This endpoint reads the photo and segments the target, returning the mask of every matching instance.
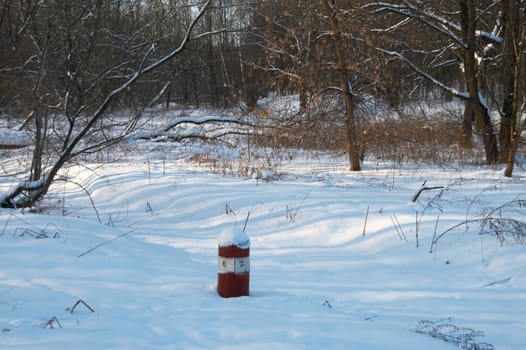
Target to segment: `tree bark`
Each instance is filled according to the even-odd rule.
[[[511,146],[514,120],[516,118],[517,110],[515,103],[518,98],[515,83],[518,78],[518,72],[517,68],[519,57],[515,54],[520,29],[519,12],[519,4],[514,0],[502,0],[502,20],[504,27],[504,39],[502,51],[501,76],[503,98],[500,129],[499,135],[500,151],[499,160],[502,164],[508,162],[509,154],[511,150]]]
[[[469,103],[466,100],[465,104],[462,127],[460,138],[460,143],[462,147],[469,148],[473,148],[473,122],[474,116]]]

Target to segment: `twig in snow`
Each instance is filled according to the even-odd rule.
[[[247,216],[244,223],[243,231],[244,233],[246,228],[250,215],[250,211],[249,213],[248,211]]]
[[[416,201],[422,192],[424,191],[438,189],[442,189],[445,187],[443,186],[437,186],[429,187],[425,186],[425,181],[424,184],[420,190],[416,193],[413,196],[411,200],[412,202],[416,202]]]
[[[60,328],[63,328],[61,324],[55,315],[54,317],[49,320],[44,324],[44,328],[48,328],[52,329],[56,328],[57,325],[59,329]]]
[[[111,226],[124,221],[129,217],[129,205],[128,201],[123,201],[123,203],[118,211],[115,216],[110,213],[108,217],[108,221],[104,225]],[[151,215],[155,215],[152,211]],[[131,227],[132,224],[127,225]]]
[[[16,237],[21,237],[27,234],[34,237],[34,238],[41,239],[50,237],[57,238],[61,236],[62,232],[61,228],[56,225],[52,223],[49,223],[42,229],[32,224],[26,220],[19,216],[14,214],[11,214],[8,219],[5,225],[1,235],[4,235],[8,223],[11,219],[13,217],[21,221],[30,228],[24,227],[17,227],[13,235]],[[51,233],[49,229],[50,227],[54,228],[55,232]],[[18,232],[23,231],[20,233]]]
[[[225,206],[225,213],[226,215],[233,214],[234,216],[236,215],[234,210],[230,207],[228,203],[226,203]]]
[[[18,298],[17,300],[11,301],[4,301],[0,302],[0,305],[5,305],[11,309],[10,311],[12,311],[16,310],[18,303]],[[16,289],[17,287],[17,285],[13,286],[12,286],[2,291],[0,291],[0,296],[3,295],[4,295]]]
[[[94,312],[95,312],[93,308],[92,308],[86,303],[82,300],[80,299],[75,302],[75,303],[71,308],[65,309],[68,311],[72,314],[74,313],[74,311],[79,304],[81,304],[85,306],[89,311]]]
[[[63,181],[67,183],[71,183],[77,186],[83,190],[86,194],[87,195],[93,209],[94,210],[97,217],[98,222],[101,223],[102,223],[100,216],[94,201],[88,189],[86,188],[81,184],[77,182],[71,180],[65,179],[58,179],[55,181]]]
[[[135,231],[135,229],[133,229],[129,231],[122,234],[118,236],[103,242],[84,252],[77,256],[77,257],[81,257],[97,249],[102,246],[107,244],[111,242],[121,238]]]
[[[295,222],[296,217],[301,207],[305,201],[310,195],[313,190],[312,188],[303,198],[295,209],[296,210],[291,210],[288,206],[287,204],[286,209],[286,218],[291,222]]]
[[[416,329],[416,333],[425,334],[437,339],[453,344],[462,349],[467,350],[495,350],[495,347],[491,344],[484,342],[479,342],[475,339],[479,337],[485,337],[483,332],[474,330],[466,327],[457,327],[451,323],[451,318],[440,320],[436,322],[428,320],[422,320],[418,322]]]
[[[2,231],[0,234],[0,236],[4,235],[7,227],[9,223],[12,216],[12,214],[11,214],[6,221]]]
[[[146,206],[146,213],[153,213],[153,209],[150,204],[149,201],[147,201]]]
[[[419,248],[419,220],[418,211],[416,211],[415,231],[416,241],[416,247]]]
[[[395,214],[391,216],[391,219],[399,237],[401,241],[405,241],[407,244],[407,239],[402,227],[396,215]]]
[[[370,206],[368,206],[366,211],[364,224],[363,229],[362,235],[365,236],[367,221],[368,221],[369,207]]]
[[[510,281],[511,281],[512,277],[509,277],[504,279],[492,282],[481,286],[481,288],[484,288],[492,286],[499,284],[504,284]]]
[[[438,225],[440,216],[437,216],[436,222],[435,225],[434,232],[432,240],[432,242],[429,253],[432,253],[433,251],[433,246],[435,243],[436,236],[437,232]]]

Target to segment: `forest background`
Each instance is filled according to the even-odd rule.
[[[349,169],[358,172],[366,156],[433,162],[453,161],[467,163],[506,164],[505,176],[511,176],[521,148],[521,134],[524,129],[526,2],[522,0],[369,1],[185,0],[101,0],[67,1],[1,0],[0,11],[0,113],[17,121],[17,128],[31,134],[32,160],[22,182],[1,197],[1,207],[28,207],[42,199],[61,168],[87,153],[94,153],[124,140],[137,129],[147,107],[171,109],[175,106],[212,107],[230,111],[236,108],[245,118],[229,119],[218,124],[233,123],[246,126],[256,142],[264,146],[330,150],[349,154]],[[298,96],[299,108],[276,118],[257,102],[270,94]]]

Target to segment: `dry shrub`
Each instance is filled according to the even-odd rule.
[[[458,118],[453,118],[449,115],[443,113],[430,117],[404,115],[400,118],[394,118],[362,123],[360,137],[367,156],[392,160],[400,163],[407,162],[442,164],[459,162],[464,163],[478,163],[483,162],[483,155],[481,150],[473,148],[464,148],[459,145],[461,122]]]
[[[335,128],[334,125],[321,125],[306,121],[302,121],[285,125],[275,126],[267,133],[254,137],[254,143],[258,146],[276,148],[301,149],[305,150],[330,151],[338,152],[345,150],[345,136],[343,128]]]
[[[462,123],[462,109],[458,106],[443,105],[433,108],[418,106],[407,108],[402,112],[394,112],[390,110],[357,110],[360,152],[363,158],[390,160],[400,164],[407,163],[450,164],[454,163],[473,164],[480,164],[484,163],[483,147],[467,148],[460,146],[459,140]],[[290,148],[341,153],[345,152],[347,147],[344,119],[341,110],[334,109],[326,111],[316,110],[309,114],[302,115],[286,121],[276,122],[274,126],[261,135],[254,138],[254,143],[259,146],[275,148]]]

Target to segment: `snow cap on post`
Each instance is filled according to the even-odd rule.
[[[232,227],[221,232],[218,238],[218,281],[217,290],[219,295],[223,297],[232,297],[249,296],[250,264],[250,243],[248,235],[233,225]]]
[[[218,243],[219,247],[235,246],[241,249],[246,249],[250,247],[250,240],[247,234],[238,228],[234,224],[233,226],[221,232],[218,239]]]

